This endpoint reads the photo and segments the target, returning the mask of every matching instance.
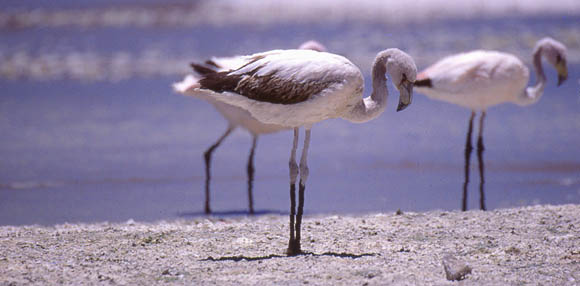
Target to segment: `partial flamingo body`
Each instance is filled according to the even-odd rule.
[[[220,145],[236,128],[240,127],[248,131],[252,136],[252,144],[249,155],[247,166],[247,180],[248,206],[250,214],[254,214],[253,195],[253,188],[254,174],[255,170],[253,161],[259,135],[273,133],[289,129],[280,125],[262,123],[254,118],[249,112],[242,108],[209,98],[205,99],[215,107],[215,108],[228,122],[228,127],[215,143],[210,146],[204,153],[205,170],[206,174],[205,185],[205,197],[204,210],[206,214],[211,214],[210,199],[211,167],[211,159],[213,153]],[[242,66],[247,63],[247,57],[241,56],[233,56],[235,57],[215,58],[207,61],[203,64],[194,63],[190,65],[199,75],[203,75],[234,70]],[[326,51],[326,48],[321,44],[315,41],[307,41],[300,45],[299,49],[306,49],[316,51]],[[179,92],[190,85],[192,81],[196,81],[196,77],[189,75],[181,82],[174,85]]]

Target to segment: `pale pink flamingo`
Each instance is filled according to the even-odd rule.
[[[477,111],[481,111],[477,147],[480,178],[480,209],[485,210],[484,189],[484,170],[483,155],[484,147],[482,134],[486,109],[492,106],[508,102],[523,106],[529,105],[538,101],[542,95],[547,81],[542,65],[542,56],[549,63],[554,66],[558,73],[558,86],[567,79],[566,48],[562,43],[550,38],[544,38],[537,42],[533,54],[533,65],[535,69],[537,82],[534,86],[525,88],[529,80],[529,70],[522,61],[513,55],[495,51],[478,50],[450,56],[439,61],[427,68],[419,74],[415,83],[418,92],[422,93],[430,98],[443,101],[472,109],[467,135],[465,150],[465,180],[463,186],[462,210],[467,210],[467,188],[469,180],[469,173],[470,157],[472,150],[471,138],[473,127],[473,120]]]

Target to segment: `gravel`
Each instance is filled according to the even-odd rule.
[[[562,205],[558,206],[538,206],[490,211],[403,213],[342,216],[307,216],[303,223],[303,250],[307,253],[294,257],[285,257],[288,235],[288,217],[271,215],[254,217],[216,218],[209,217],[167,222],[145,223],[130,221],[125,223],[67,224],[51,227],[29,226],[20,227],[0,226],[0,285],[62,284],[201,285],[385,285],[580,285],[580,205]],[[448,281],[443,264],[444,259],[470,268],[471,273],[464,272],[461,281]]]

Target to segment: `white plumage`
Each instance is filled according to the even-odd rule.
[[[447,57],[434,64],[418,75],[419,80],[424,77],[431,79],[432,87],[428,88],[417,87],[417,90],[431,98],[455,104],[475,110],[481,110],[505,102],[517,102],[518,98],[528,81],[529,72],[525,65],[515,56],[494,51],[484,51],[480,50]]]
[[[258,101],[233,91],[215,92],[201,88],[190,90],[186,94],[198,97],[206,98],[239,107],[250,112],[253,117],[263,123],[279,125],[289,128],[308,126],[325,119],[341,117],[349,112],[362,97],[362,90],[363,78],[360,70],[344,57],[333,54],[304,50],[276,50],[264,53],[252,55],[252,59],[258,59],[245,65],[241,68],[230,72],[227,76],[237,76],[241,77],[239,84],[254,85],[253,81],[259,78],[269,77],[273,79],[260,87],[266,90],[275,92],[283,87],[290,91],[288,95],[278,94],[272,96],[272,102],[264,101]],[[308,95],[308,101],[286,104],[286,102],[294,102],[296,96]],[[312,90],[321,90],[317,93],[312,93]]]

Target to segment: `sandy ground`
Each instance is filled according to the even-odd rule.
[[[580,285],[580,205],[540,206],[490,211],[406,213],[400,214],[378,214],[358,216],[307,216],[303,225],[303,250],[309,253],[295,257],[284,256],[288,236],[287,216],[267,216],[220,219],[208,218],[151,223],[138,223],[131,221],[119,224],[70,224],[51,227],[0,227],[0,285],[61,284],[121,284],[144,285],[161,284],[182,285],[385,285]],[[449,255],[474,270],[461,281],[447,281],[442,259]]]

